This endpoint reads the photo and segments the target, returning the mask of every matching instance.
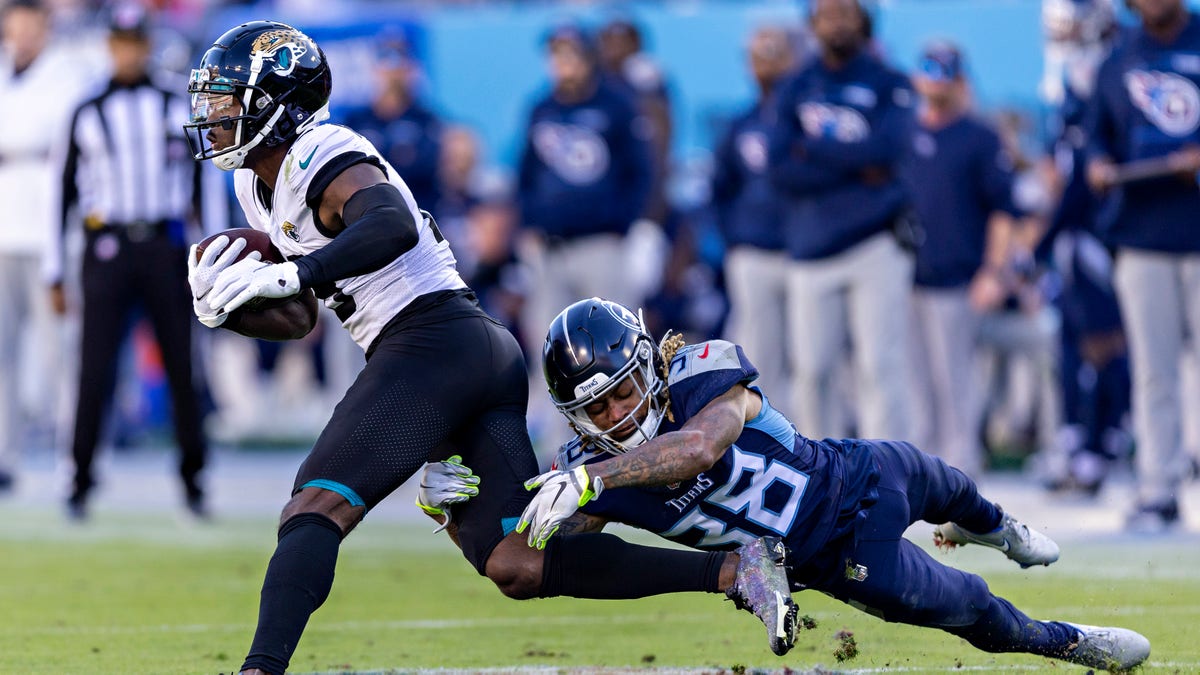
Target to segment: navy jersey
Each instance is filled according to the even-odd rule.
[[[632,101],[600,80],[591,95],[581,102],[563,104],[550,95],[537,102],[531,113],[519,167],[518,186],[523,226],[554,236],[566,238],[601,233],[624,233],[645,208],[652,183],[652,158],[644,125],[638,118]]]
[[[990,215],[997,211],[1004,211],[1018,217],[1022,215],[1013,204],[1013,163],[994,130],[970,116],[964,116],[940,129],[934,129],[918,124],[912,136],[910,151],[903,163],[901,173],[911,196],[913,208],[924,234],[915,251],[915,283],[919,286],[948,288],[966,285],[983,264],[987,225]]]
[[[409,187],[417,203],[421,208],[433,211],[438,199],[438,167],[440,159],[442,126],[439,120],[430,110],[414,102],[399,116],[394,119],[382,119],[368,106],[349,111],[345,116],[345,126],[353,129],[369,141],[397,172]]]
[[[1088,112],[1089,157],[1107,157],[1118,163],[1166,155],[1186,145],[1200,143],[1200,20],[1192,13],[1185,28],[1171,44],[1158,43],[1140,29],[1129,36],[1113,52],[1100,68],[1095,95]],[[1132,183],[1115,190],[1100,214],[1099,226],[1107,242],[1113,245],[1165,252],[1200,252],[1200,227],[1196,226],[1196,214],[1200,212],[1200,191],[1195,182],[1168,177]]]
[[[818,58],[779,86],[776,112],[778,123],[770,137],[769,168],[773,182],[792,199],[786,221],[787,247],[794,258],[805,260],[829,257],[889,228],[906,205],[906,197],[896,174],[896,164],[903,156],[911,130],[913,94],[907,78],[864,52],[838,71],[831,70]]]
[[[656,488],[612,488],[579,509],[585,513],[648,530],[681,544],[705,550],[731,550],[761,536],[781,536],[790,550],[789,562],[797,568],[810,559],[824,544],[849,531],[858,512],[873,500],[879,470],[866,445],[857,441],[813,441],[798,434],[790,421],[763,396],[762,412],[747,423],[741,435],[712,468],[681,484]],[[719,339],[682,348],[671,362],[668,381],[673,422],[664,422],[659,434],[674,431],[714,399],[736,386],[751,383],[759,374],[738,346]],[[582,449],[577,440],[565,446],[554,466],[564,468],[609,458],[609,454]]]
[[[767,170],[768,139],[776,111],[772,100],[761,101],[734,119],[729,129],[718,144],[715,155],[715,168],[712,184],[713,202],[717,209],[722,234],[728,247],[743,245],[770,250],[782,250],[784,246],[782,215],[783,211],[782,197],[771,182]]]

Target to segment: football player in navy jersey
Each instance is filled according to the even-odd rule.
[[[983,578],[941,564],[901,535],[916,520],[940,523],[934,537],[946,544],[976,543],[1000,550],[1024,567],[1055,562],[1058,546],[982,497],[967,475],[905,442],[805,438],[753,383],[759,373],[737,344],[716,340],[688,346],[669,335],[656,346],[638,315],[616,303],[594,298],[569,305],[552,323],[543,350],[543,366],[551,397],[578,435],[561,450],[551,470],[525,482],[538,491],[516,527],[537,547],[565,533],[598,531],[610,520],[646,529],[673,541],[703,550],[726,550],[763,537],[779,537],[786,546],[792,589],[817,589],[885,620],[943,629],[988,652],[1028,652],[1098,668],[1131,668],[1149,657],[1150,642],[1133,631],[1031,619],[1005,600],[992,594]]]
[[[266,233],[289,261],[270,265],[252,254],[237,261],[245,240],[215,239],[199,257],[189,252],[190,281],[196,315],[207,325],[253,335],[302,336],[314,327],[315,303],[300,301],[311,288],[336,314],[366,353],[367,363],[345,395],[298,472],[291,497],[281,515],[277,548],[266,570],[255,637],[241,671],[283,675],[309,618],[330,593],[341,540],[382,500],[427,462],[459,454],[490,490],[455,508],[452,533],[468,561],[510,597],[632,598],[677,591],[724,592],[772,627],[772,648],[783,654],[792,644],[795,607],[786,591],[780,555],[760,541],[735,553],[705,553],[630,545],[606,533],[557,538],[553,545],[533,550],[513,531],[530,498],[520,481],[538,470],[526,427],[527,381],[525,362],[516,339],[482,310],[456,270],[454,257],[432,218],[421,212],[404,180],[366,139],[345,127],[321,123],[326,117],[332,76],[324,54],[308,36],[285,24],[257,21],[231,28],[205,53],[191,77],[192,113],[187,129],[195,141],[196,157],[235,172],[236,194],[251,226]],[[242,306],[254,298],[276,298],[288,304],[248,313]],[[426,498],[427,510],[445,512]]]

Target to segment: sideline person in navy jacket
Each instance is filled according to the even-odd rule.
[[[788,283],[790,344],[795,382],[792,399],[801,433],[819,436],[845,436],[834,401],[833,374],[849,328],[858,378],[858,433],[870,437],[909,437],[907,346],[911,261],[891,232],[907,205],[896,169],[911,129],[912,92],[906,78],[865,51],[869,18],[857,0],[817,0],[810,5],[810,26],[820,48],[819,57],[780,87],[776,100],[778,124],[768,148],[771,180],[788,198],[785,226],[786,245],[793,260]]]

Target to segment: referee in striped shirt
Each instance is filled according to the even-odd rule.
[[[99,95],[81,104],[72,117],[62,178],[62,231],[73,213],[83,220],[85,245],[82,257],[83,312],[79,388],[72,450],[75,466],[73,489],[66,506],[70,519],[86,519],[89,492],[93,486],[92,464],[103,421],[111,407],[121,346],[127,337],[134,308],[140,305],[151,322],[161,351],[171,394],[175,436],[181,452],[179,468],[186,508],[197,517],[207,515],[199,477],[206,454],[192,364],[192,311],[187,282],[185,222],[199,217],[201,165],[193,161],[181,128],[187,117],[187,101],[151,81],[149,69],[151,51],[148,18],[140,7],[119,5],[112,11],[108,44],[113,66],[112,79]],[[51,269],[52,297],[57,311],[67,309],[61,285],[61,236],[57,270]]]

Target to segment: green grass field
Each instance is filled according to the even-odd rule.
[[[426,527],[367,521],[344,545],[332,597],[313,618],[291,666],[294,673],[401,672],[429,669],[564,672],[610,672],[623,669],[720,671],[757,670],[896,672],[1086,672],[1082,669],[1031,656],[984,654],[939,631],[887,624],[814,593],[797,595],[802,611],[817,619],[817,628],[800,634],[796,649],[782,660],[769,653],[762,626],[718,597],[698,594],[619,602],[558,599],[521,602],[507,600],[469,567],[443,535],[432,536]],[[0,674],[227,673],[239,666],[252,634],[260,579],[273,542],[271,521],[260,519],[181,528],[167,517],[100,517],[86,528],[64,526],[54,513],[10,514],[0,534]],[[1066,542],[1063,559],[1053,567],[1022,571],[997,553],[969,546],[941,559],[985,575],[994,590],[1035,616],[1132,627],[1148,635],[1154,646],[1148,672],[1200,673],[1200,548],[1193,537],[1181,543]],[[861,653],[855,660],[837,663],[835,632],[853,630]],[[620,533],[646,542],[653,539],[622,529]]]

